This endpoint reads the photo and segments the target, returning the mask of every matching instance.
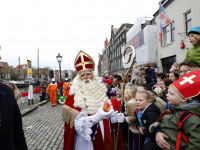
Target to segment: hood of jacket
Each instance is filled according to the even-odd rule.
[[[182,110],[185,111],[183,110],[199,115],[200,117],[200,103],[197,99],[193,99],[190,103],[187,103],[183,105],[179,106],[173,106],[170,108],[174,111],[178,110]]]

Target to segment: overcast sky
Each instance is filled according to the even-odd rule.
[[[2,0],[0,6],[0,43],[1,49],[0,54],[2,58],[1,61],[8,62],[10,66],[16,67],[19,63],[17,58],[20,57],[20,64],[26,64],[27,59],[31,60],[33,66],[37,67],[37,51],[39,48],[40,67],[44,67],[48,66],[54,69],[60,68],[55,57],[60,53],[63,56],[62,69],[69,69],[74,70],[74,60],[79,51],[82,50],[86,52],[94,59],[97,67],[98,59],[98,53],[101,53],[106,37],[110,40],[111,29],[111,25],[114,25],[114,28],[119,28],[122,23],[130,23],[134,24],[136,22],[137,18],[146,16],[150,17],[157,11],[159,6],[158,4],[159,0]]]

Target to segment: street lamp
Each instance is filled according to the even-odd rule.
[[[60,92],[61,96],[63,95],[62,90],[62,86],[61,73],[61,67],[62,57],[59,52],[57,57],[56,55],[57,60],[59,64],[60,72],[60,82],[61,88],[60,86],[61,89],[60,91],[61,93]]]

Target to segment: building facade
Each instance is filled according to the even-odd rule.
[[[120,74],[124,73],[125,70],[124,70],[122,62],[122,45],[123,47],[126,43],[126,34],[133,25],[134,24],[124,23],[119,28],[119,29],[114,28],[113,24],[111,27],[111,37],[109,41],[109,43],[106,49],[107,50],[108,64],[108,68],[110,73],[117,74],[115,73]]]
[[[181,63],[184,60],[187,50],[192,47],[191,43],[189,41],[188,35],[187,35],[189,30],[194,27],[199,26],[200,26],[200,21],[199,17],[200,11],[199,7],[200,5],[200,0],[162,0],[161,3],[166,13],[170,19],[171,23],[164,27],[162,31],[162,40],[160,43],[158,39],[159,35],[159,11],[158,11],[153,15],[154,17],[154,22],[157,27],[158,30],[157,35],[157,64],[158,72],[162,72],[167,73],[171,67],[171,65],[175,62]],[[181,40],[183,40],[185,46],[182,50],[180,47]]]

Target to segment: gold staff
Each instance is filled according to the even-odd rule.
[[[135,62],[136,57],[136,53],[134,47],[130,45],[129,46],[128,45],[124,51],[123,56],[123,61],[126,65],[127,64],[131,61],[131,58],[132,54],[133,54],[133,61],[126,73],[123,81],[122,95],[121,102],[121,107],[120,112],[122,112],[123,103],[124,95],[125,85],[126,85],[125,81],[130,70],[134,64]],[[126,51],[130,48],[131,48],[133,52],[133,53],[131,53],[129,54],[129,58],[127,62],[126,63],[125,57]],[[118,123],[117,135],[116,139],[116,143],[115,150],[117,150],[118,143],[119,133],[120,123]]]

